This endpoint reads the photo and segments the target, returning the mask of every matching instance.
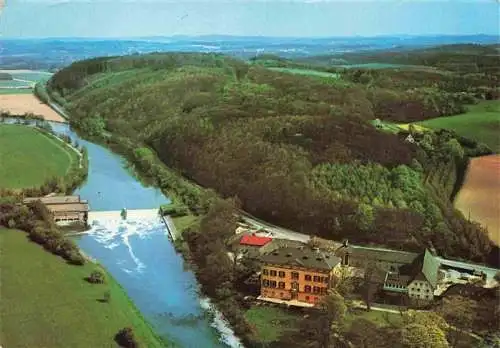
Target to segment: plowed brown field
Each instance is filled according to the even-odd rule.
[[[21,115],[27,113],[31,113],[42,116],[45,120],[49,121],[62,122],[66,122],[65,119],[48,106],[40,102],[34,95],[30,94],[0,94],[0,110],[8,111],[13,114]]]
[[[470,215],[471,220],[477,221],[487,228],[491,239],[498,245],[500,245],[500,155],[491,155],[472,159],[468,170],[464,184],[455,201],[455,207],[461,211],[467,217]]]

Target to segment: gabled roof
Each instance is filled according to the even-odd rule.
[[[335,256],[312,249],[308,247],[293,248],[291,247],[284,247],[262,256],[261,259],[263,263],[300,267],[311,269],[317,269],[327,271],[331,271],[335,266],[341,262],[341,259]]]
[[[359,246],[350,245],[348,246],[341,246],[335,251],[335,255],[340,257],[346,252],[355,258],[369,262],[380,261],[394,263],[407,264],[411,264],[419,255],[415,253],[393,250],[386,250],[379,248],[374,248]]]
[[[268,237],[263,237],[252,235],[243,235],[240,240],[240,245],[261,246],[263,246],[267,244],[272,241],[272,238]]]
[[[83,200],[80,199],[80,196],[76,195],[78,196],[55,196],[41,197],[25,198],[23,201],[24,204],[39,200],[43,203],[47,205],[58,204],[79,203],[87,203],[87,201]]]
[[[437,284],[438,272],[440,265],[439,260],[427,249],[423,253],[419,255],[411,265],[401,267],[400,271],[404,274],[410,275],[413,279],[410,281],[417,280],[425,280],[429,282],[434,289]]]

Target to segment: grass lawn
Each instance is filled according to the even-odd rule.
[[[198,217],[191,215],[185,215],[187,216],[176,217],[172,217],[174,224],[178,231],[182,234],[186,229],[194,224],[198,221]]]
[[[113,336],[122,328],[128,326],[133,328],[141,347],[165,347],[155,335],[118,284],[108,276],[106,284],[90,284],[83,279],[99,266],[89,263],[83,266],[71,266],[59,257],[53,255],[36,244],[29,241],[25,232],[14,230],[0,229],[0,253],[1,283],[0,320],[2,324],[0,332],[0,341],[4,347],[29,348],[63,348],[116,347]],[[98,301],[108,289],[111,294],[110,303],[103,303]]]
[[[285,331],[294,330],[299,316],[289,313],[285,310],[277,307],[255,306],[245,312],[245,317],[252,327],[253,327],[255,340],[259,341],[263,343],[277,341]]]
[[[65,176],[73,161],[78,161],[77,154],[65,147],[61,142],[30,127],[21,125],[0,124],[0,187],[12,189],[39,186],[48,179],[55,176]]]
[[[366,319],[380,326],[386,326],[392,324],[397,324],[401,322],[402,318],[399,313],[392,313],[380,311],[376,311],[374,310],[368,311],[361,309],[352,309],[346,316],[346,320],[345,322],[347,327],[350,327],[351,324],[355,319],[362,318]]]
[[[498,134],[500,130],[500,100],[494,101],[483,101],[476,105],[469,106],[467,113],[460,115],[437,118],[417,123],[429,128],[438,129],[442,128],[452,130],[465,137],[487,144],[496,153],[500,152],[500,138]]]

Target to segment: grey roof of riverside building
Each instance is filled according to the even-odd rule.
[[[352,256],[357,258],[364,259],[371,261],[373,260],[378,261],[395,263],[408,264],[412,263],[419,255],[416,253],[392,250],[386,250],[374,248],[358,246],[350,246],[351,249],[350,252]]]
[[[414,280],[427,280],[432,286],[434,288],[436,287],[438,278],[438,272],[441,264],[439,260],[427,249],[417,257],[412,264],[400,267],[400,272],[403,274],[412,276],[410,282]]]
[[[47,197],[41,197],[25,198],[23,201],[24,204],[39,200],[43,203],[47,205],[58,204],[85,203],[87,203],[86,199],[81,201],[80,196],[51,196]]]
[[[307,246],[305,247],[296,248],[290,247],[286,247],[280,248],[262,256],[261,261],[265,263],[287,266],[291,266],[328,271],[332,270],[335,266],[341,262],[341,259],[333,255],[322,252],[318,250],[314,250]]]

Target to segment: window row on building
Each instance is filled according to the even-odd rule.
[[[284,271],[280,271],[269,269],[264,268],[261,273],[266,276],[284,278],[286,277],[286,272]],[[314,276],[307,274],[305,275],[304,276],[304,280],[307,281],[311,281],[321,283],[328,283],[330,278],[326,277],[318,276]],[[297,272],[292,272],[294,271],[290,272],[291,279],[298,280],[299,280],[299,273]]]
[[[307,274],[304,277],[306,282],[307,281],[311,281],[321,283],[328,283],[329,281],[329,277],[316,276],[312,276]]]
[[[276,277],[285,278],[286,274],[287,273],[283,271],[279,271],[273,270],[263,269],[263,275],[268,275],[272,277]]]
[[[276,288],[285,289],[285,282],[279,281],[281,282],[278,282],[270,280],[265,279],[262,281],[262,285],[263,287]]]
[[[385,286],[388,287],[400,289],[405,289],[408,288],[404,285],[391,283],[386,283]]]
[[[326,295],[327,293],[328,288],[324,287],[312,286],[306,285],[304,288],[304,292],[308,293],[312,293],[317,294]]]
[[[421,288],[419,287],[413,287],[409,290],[419,292],[421,291]],[[428,293],[431,291],[429,289],[425,289],[425,292]],[[422,289],[422,292],[424,292],[424,289]]]

